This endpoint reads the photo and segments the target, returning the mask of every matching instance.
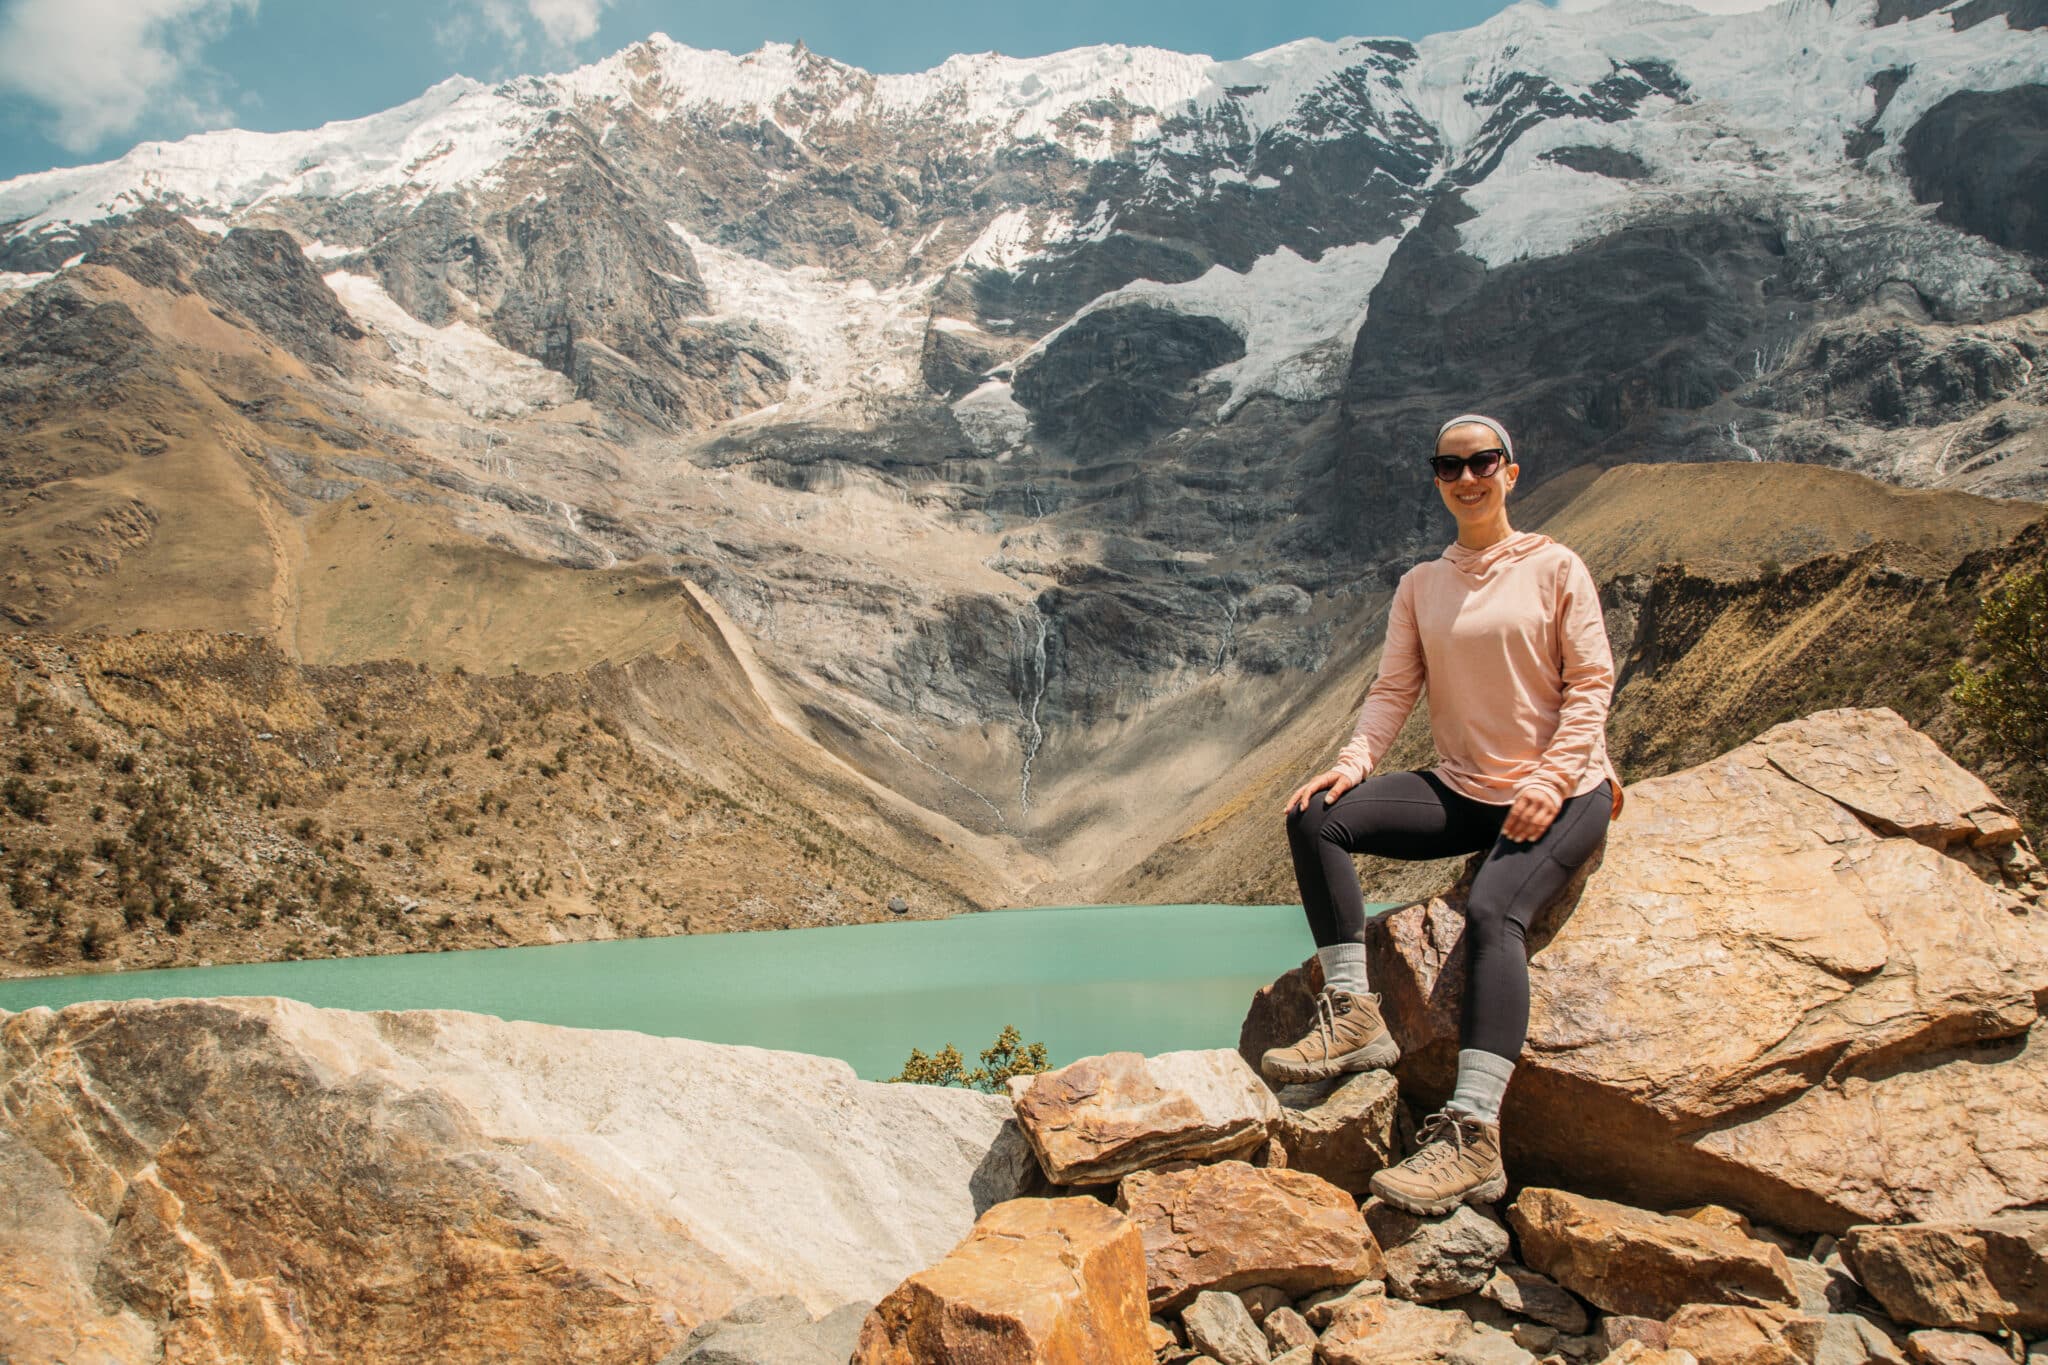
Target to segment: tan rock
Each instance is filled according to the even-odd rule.
[[[1271,1312],[1289,1305],[1293,1296],[1275,1285],[1256,1285],[1235,1291],[1248,1310],[1254,1323],[1262,1324]]]
[[[1659,1351],[1669,1348],[1670,1334],[1668,1325],[1661,1319],[1625,1314],[1610,1314],[1602,1317],[1592,1334],[1593,1356],[1603,1357],[1619,1353],[1627,1344],[1634,1343]]]
[[[1930,1327],[1986,1331],[2009,1327],[2030,1335],[2048,1331],[2048,1213],[2011,1213],[1966,1223],[1931,1223],[1853,1227],[1841,1238],[1840,1253],[1860,1284],[1895,1321]]]
[[[1301,1314],[1290,1306],[1276,1309],[1267,1315],[1262,1325],[1270,1347],[1277,1354],[1303,1346],[1313,1346],[1316,1339],[1315,1331]]]
[[[1838,1231],[1852,1223],[1974,1218],[2048,1199],[2048,1044],[2028,1039],[2038,1000],[2048,989],[2048,921],[2012,913],[2016,901],[1991,861],[1969,850],[1989,793],[1890,711],[1833,711],[1785,724],[1701,767],[1636,784],[1595,871],[1532,927],[1532,1026],[1503,1115],[1507,1165],[1521,1180],[1592,1188],[1652,1208],[1711,1200],[1796,1231]],[[1464,969],[1462,891],[1371,920],[1367,954],[1403,1054],[1403,1089],[1430,1100],[1449,1089]]]
[[[1287,1151],[1286,1167],[1316,1174],[1354,1195],[1366,1194],[1371,1175],[1398,1159],[1398,1131],[1401,1106],[1397,1082],[1390,1072],[1376,1070],[1339,1077],[1330,1081],[1285,1087],[1278,1092],[1279,1114],[1275,1134]]]
[[[1536,1356],[1518,1342],[1512,1333],[1475,1323],[1471,1330],[1451,1343],[1442,1356],[1445,1365],[1536,1365]]]
[[[1315,1365],[1315,1347],[1311,1344],[1292,1348],[1274,1359],[1273,1365]]]
[[[1011,1093],[1018,1121],[1049,1179],[1060,1185],[1100,1183],[1171,1160],[1205,1160],[1249,1155],[1264,1143],[1279,1110],[1271,1091],[1237,1055],[1227,1050],[1172,1052],[1149,1058],[1129,1051],[1086,1058],[1054,1071],[1011,1080]]]
[[[1182,1322],[1191,1346],[1224,1365],[1268,1365],[1270,1354],[1266,1340],[1241,1299],[1234,1294],[1204,1290],[1182,1312]]]
[[[1588,1319],[1583,1306],[1574,1296],[1550,1279],[1519,1264],[1502,1263],[1479,1292],[1509,1312],[1547,1325],[1563,1333],[1582,1334],[1587,1330]]]
[[[1820,1344],[1814,1365],[1907,1365],[1904,1354],[1885,1332],[1869,1320],[1857,1314],[1831,1313],[1824,1318]]]
[[[1461,1312],[1438,1309],[1382,1297],[1358,1299],[1336,1313],[1320,1338],[1316,1355],[1326,1365],[1416,1365],[1441,1359],[1452,1345],[1472,1330],[1469,1318]]]
[[[1629,1339],[1605,1359],[1604,1365],[1700,1365],[1688,1351],[1653,1347],[1639,1339]]]
[[[1746,1217],[1737,1211],[1718,1205],[1709,1205],[1671,1211],[1671,1216],[1682,1218],[1726,1231],[1733,1231],[1745,1236],[1753,1236],[1752,1225]]]
[[[813,1314],[879,1298],[905,1274],[940,1257],[972,1227],[977,1205],[1012,1197],[1033,1162],[1002,1101],[957,1090],[863,1083],[840,1061],[617,1032],[567,1029],[452,1012],[355,1013],[264,999],[104,1002],[0,1017],[0,1353],[21,1360],[352,1359],[356,1360],[659,1359],[697,1326],[762,1295],[795,1294]]]
[[[1300,1302],[1300,1308],[1309,1324],[1318,1331],[1326,1330],[1336,1316],[1358,1302],[1385,1297],[1385,1285],[1379,1278],[1361,1280],[1354,1284],[1337,1286],[1305,1296]]]
[[[1273,1285],[1294,1296],[1382,1274],[1380,1251],[1350,1197],[1318,1177],[1294,1171],[1255,1168],[1239,1161],[1127,1175],[1118,1189],[1117,1204],[1139,1228],[1145,1250],[1149,1296],[1154,1312],[1178,1309],[1204,1290]]]
[[[1509,1329],[1517,1343],[1532,1353],[1542,1357],[1554,1351],[1562,1334],[1555,1327],[1535,1322],[1517,1322]]]
[[[1435,1302],[1480,1290],[1491,1279],[1494,1269],[1510,1248],[1507,1230],[1489,1216],[1462,1204],[1445,1216],[1419,1217],[1373,1197],[1361,1210],[1385,1260],[1388,1293],[1415,1302]]]
[[[1312,955],[1299,966],[1282,974],[1276,981],[1256,991],[1241,1028],[1237,1052],[1256,1073],[1265,1052],[1297,1041],[1313,1016],[1315,995],[1323,988],[1320,960]]]
[[[1526,1263],[1607,1312],[1665,1318],[1687,1304],[1719,1302],[1758,1306],[1789,1306],[1797,1303],[1797,1290],[1782,1252],[1773,1246],[1709,1226],[1554,1189],[1529,1188],[1518,1197],[1509,1212]]]
[[[1687,1305],[1668,1318],[1669,1348],[1689,1352],[1703,1365],[1813,1365],[1822,1336],[1821,1319],[1783,1309],[1765,1309],[1720,1303]]]
[[[1148,1320],[1148,1344],[1155,1356],[1165,1353],[1181,1344],[1181,1337],[1169,1323],[1157,1317]]]
[[[2012,1365],[2011,1357],[1991,1340],[1977,1334],[1936,1329],[1924,1329],[1909,1334],[1907,1352],[1909,1359],[1917,1365]]]
[[[851,1365],[974,1365],[993,1360],[1031,1365],[1141,1365],[1154,1359],[1145,1304],[1142,1246],[1135,1225],[1098,1201],[1086,1198],[1012,1200],[989,1209],[959,1245],[936,1264],[913,1274],[877,1304],[865,1323]]]

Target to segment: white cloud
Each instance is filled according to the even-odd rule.
[[[215,124],[226,118],[215,77],[201,65],[200,50],[223,33],[237,15],[255,12],[259,0],[15,0],[0,16],[0,89],[27,97],[51,112],[50,137],[69,150],[84,152],[133,127],[150,113],[169,113],[191,124]]]
[[[454,19],[439,26],[437,32],[443,47],[459,51],[473,46],[481,39],[491,39],[504,57],[515,64],[525,56],[529,38],[536,27],[543,46],[551,56],[565,56],[596,35],[603,12],[617,0],[458,0],[459,8]]]
[[[1747,13],[1767,8],[1781,0],[1669,0],[1669,2],[1711,14],[1726,14]],[[1614,0],[1554,0],[1555,7],[1565,12],[1582,12],[1604,8]]]

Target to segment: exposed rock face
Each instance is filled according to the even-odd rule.
[[[937,1264],[915,1273],[877,1305],[863,1326],[853,1365],[971,1365],[996,1360],[1028,1365],[1143,1365],[1152,1358],[1144,1296],[1144,1259],[1136,1227],[1097,1200],[1018,1200],[996,1206],[981,1217],[965,1240]]]
[[[1904,163],[1917,198],[1939,204],[1941,218],[2003,245],[2048,255],[2048,173],[2048,85],[2031,84],[2000,91],[1967,91],[1951,95],[1926,112],[1907,134],[1902,145]]]
[[[1970,1222],[1851,1228],[1842,1240],[1842,1255],[1864,1289],[1897,1321],[1929,1327],[1991,1331],[2009,1327],[2030,1335],[2048,1330],[2048,1214],[2028,1211]]]
[[[1688,1304],[1728,1304],[1763,1307],[1796,1305],[1799,1296],[1781,1250],[1737,1233],[1555,1189],[1526,1188],[1508,1211],[1527,1264],[1609,1313],[1664,1319]]]
[[[1295,1296],[1383,1274],[1380,1250],[1350,1197],[1320,1178],[1292,1171],[1257,1168],[1229,1160],[1212,1165],[1138,1172],[1123,1179],[1116,1203],[1142,1231],[1150,1299],[1154,1312],[1175,1310],[1206,1289],[1231,1290],[1269,1284]]]
[[[629,1034],[572,1030],[445,1012],[357,1014],[262,999],[94,1004],[0,1016],[0,1264],[10,1306],[0,1346],[17,1360],[99,1352],[109,1361],[204,1357],[501,1360],[514,1351],[556,1359],[655,1360],[695,1325],[762,1294],[793,1294],[815,1313],[880,1297],[903,1275],[942,1256],[983,1209],[1017,1192],[1030,1155],[1006,1128],[1002,1102],[964,1092],[858,1082],[839,1061]]]
[[[1051,438],[1070,437],[1077,450],[1087,454],[1184,423],[1192,406],[1179,390],[1197,375],[1245,355],[1243,337],[1216,319],[1184,315],[1139,304],[1091,313],[1059,334],[1046,348],[1016,369],[1015,399],[1033,414],[1037,428]]]
[[[1912,1333],[1908,1340],[1908,1358],[1917,1365],[2000,1365],[2009,1358],[1998,1346],[1984,1337],[1975,1334],[1928,1329]]]
[[[1634,786],[1599,863],[1533,932],[1531,1038],[1508,1095],[1503,1127],[1509,1169],[1527,1181],[1582,1171],[1593,1187],[1648,1206],[1696,1203],[1703,1197],[1742,1207],[1777,1226],[1834,1231],[1860,1220],[1980,1216],[2048,1198],[2048,1060],[2033,1025],[2048,989],[2048,925],[2028,914],[1987,853],[2018,830],[1990,792],[1889,711],[1832,711],[1784,724],[1707,765]],[[1464,974],[1463,921],[1452,894],[1371,921],[1368,949],[1403,1056],[1403,1082],[1429,1096],[1448,1088]]]
[[[1234,1053],[1220,1050],[1169,1053],[1149,1058],[1137,1053],[1113,1053],[1010,1082],[1017,1120],[1051,1181],[1064,1185],[1104,1182],[1168,1160],[1200,1160],[1247,1155],[1262,1144],[1278,1113],[1272,1094]]]

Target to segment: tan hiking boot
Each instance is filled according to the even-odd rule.
[[[1267,1078],[1289,1084],[1327,1079],[1344,1073],[1391,1067],[1398,1061],[1401,1051],[1383,1023],[1377,995],[1358,995],[1327,989],[1316,997],[1316,1015],[1307,1033],[1293,1045],[1266,1051],[1261,1060],[1261,1070]]]
[[[1441,1111],[1427,1120],[1418,1134],[1418,1149],[1398,1165],[1378,1171],[1370,1179],[1371,1192],[1414,1215],[1443,1215],[1461,1203],[1484,1204],[1496,1202],[1506,1194],[1507,1182],[1501,1158],[1499,1126],[1449,1111]]]

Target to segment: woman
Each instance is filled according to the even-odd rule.
[[[1457,542],[1402,577],[1390,608],[1381,664],[1352,737],[1331,768],[1301,785],[1286,802],[1287,835],[1325,982],[1314,1025],[1298,1043],[1266,1053],[1261,1067],[1272,1079],[1293,1082],[1392,1065],[1400,1057],[1366,977],[1363,897],[1352,854],[1426,860],[1487,850],[1466,902],[1468,961],[1456,1086],[1447,1106],[1423,1125],[1414,1155],[1372,1177],[1373,1192],[1415,1214],[1443,1214],[1462,1202],[1489,1203],[1506,1193],[1498,1130],[1502,1097],[1526,1035],[1530,998],[1524,937],[1531,918],[1598,846],[1622,801],[1603,737],[1614,672],[1595,585],[1579,556],[1545,536],[1511,529],[1505,503],[1520,474],[1507,431],[1491,418],[1466,414],[1442,426],[1432,459],[1438,492],[1458,524]],[[1434,769],[1369,776],[1426,688],[1438,764]]]

